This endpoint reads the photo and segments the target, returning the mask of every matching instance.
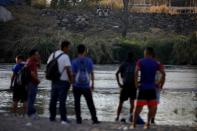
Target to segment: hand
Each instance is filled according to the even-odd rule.
[[[39,85],[40,81],[38,78],[36,81],[35,79],[35,84],[38,85]]]
[[[123,88],[123,85],[119,83],[118,84],[120,88]]]
[[[156,81],[156,83],[155,84],[157,85],[157,89],[158,87],[161,91],[162,87],[162,82],[160,81]]]
[[[93,90],[94,92],[94,85],[93,85],[90,87],[92,92]]]
[[[12,86],[10,86],[9,90],[12,91],[13,91],[14,87]]]

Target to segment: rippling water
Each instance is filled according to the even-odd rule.
[[[178,125],[193,125],[197,123],[197,67],[192,66],[167,66],[166,70],[167,74],[166,85],[165,83],[164,89],[161,93],[161,100],[156,118],[156,122],[159,124]],[[119,101],[119,89],[116,82],[115,78],[115,74],[117,67],[116,65],[112,65],[102,66],[97,65],[95,68],[95,86],[96,88],[93,95],[97,111],[98,117],[101,121],[114,121],[116,115],[116,111],[117,105]],[[12,99],[12,94],[6,90],[10,87],[9,86],[11,74],[11,69],[12,65],[4,64],[0,66],[0,112],[9,112],[11,107]],[[39,90],[37,98],[36,105],[39,114],[42,116],[49,117],[48,105],[50,96],[50,81],[45,80],[44,77],[43,68],[39,72],[39,76],[41,80],[41,84],[39,86]],[[74,102],[72,92],[70,92],[68,96],[67,105],[68,115],[70,118],[74,118]],[[90,119],[90,114],[86,104],[83,97],[81,102],[82,114],[83,119]],[[127,117],[129,112],[129,102],[125,102],[124,105],[122,117]],[[147,108],[145,106],[141,116],[146,119]]]

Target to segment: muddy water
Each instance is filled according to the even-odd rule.
[[[161,99],[156,118],[156,123],[164,125],[166,124],[171,125],[193,125],[197,123],[197,67],[185,66],[166,66],[167,77],[166,82],[164,89],[161,93]],[[101,66],[97,65],[95,68],[95,84],[94,99],[97,110],[98,118],[102,121],[114,121],[116,113],[116,110],[119,99],[119,89],[116,82],[115,77],[115,72],[118,66],[114,65]],[[11,69],[12,65],[5,64],[1,64],[0,67],[0,112],[9,112],[11,107],[12,99],[12,94],[8,90],[10,81],[11,73]],[[39,86],[39,90],[37,98],[36,105],[38,112],[41,116],[48,117],[49,115],[48,106],[50,95],[50,81],[45,80],[44,75],[43,68],[39,72],[39,76],[41,80],[41,84]],[[68,97],[67,103],[68,117],[74,118],[74,102],[73,98],[72,91],[70,91]],[[90,119],[89,111],[83,97],[81,102],[82,114],[83,119]],[[127,118],[129,111],[129,103],[125,102],[122,115],[121,117]],[[145,106],[141,116],[146,119],[147,108]]]

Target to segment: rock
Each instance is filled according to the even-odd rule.
[[[13,17],[10,11],[5,8],[6,7],[0,6],[0,22],[6,22],[14,19],[13,18]]]
[[[66,18],[64,18],[63,17],[62,22],[67,23],[70,21]]]

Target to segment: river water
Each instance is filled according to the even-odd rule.
[[[161,93],[161,99],[156,118],[156,123],[163,125],[187,125],[192,126],[196,125],[197,121],[197,66],[166,66],[166,82],[164,86],[164,89]],[[107,65],[103,66],[97,65],[95,67],[95,90],[93,94],[95,104],[99,120],[104,121],[114,121],[116,114],[116,110],[119,100],[119,89],[115,78],[115,74],[117,67],[116,65]],[[12,94],[8,90],[10,81],[11,73],[11,69],[13,65],[9,64],[1,64],[0,67],[0,112],[9,112],[12,102]],[[39,76],[41,80],[39,87],[39,91],[37,96],[36,107],[38,110],[38,114],[44,117],[48,117],[49,113],[48,108],[50,96],[50,81],[47,81],[44,77],[44,70],[43,68],[39,70]],[[67,110],[69,118],[74,118],[74,101],[73,96],[71,90],[68,95],[67,104]],[[90,119],[90,114],[86,104],[82,96],[81,102],[82,114],[83,119]],[[129,111],[129,102],[125,102],[124,105],[123,112],[121,117],[128,117]],[[141,114],[142,118],[146,119],[147,107],[143,107],[145,108]]]

